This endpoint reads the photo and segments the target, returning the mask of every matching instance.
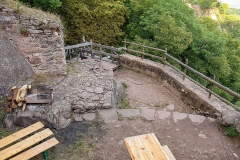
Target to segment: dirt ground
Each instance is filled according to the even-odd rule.
[[[50,150],[50,159],[63,160],[131,160],[123,139],[127,137],[132,136],[150,133],[154,133],[162,145],[168,145],[177,160],[234,160],[239,159],[240,155],[240,138],[231,139],[224,135],[218,128],[216,121],[211,119],[207,119],[201,124],[194,123],[188,119],[185,119],[175,123],[171,117],[162,121],[156,117],[154,121],[147,121],[141,118],[125,118],[119,117],[118,121],[116,122],[105,124],[99,115],[93,122],[75,122],[63,129],[55,131],[55,135],[60,142],[61,143],[51,149]],[[157,80],[140,73],[129,70],[123,69],[115,72],[114,74],[116,79],[127,84],[126,90],[126,94],[132,108],[144,107],[153,108],[157,108],[160,110],[164,110],[167,105],[172,104],[175,106],[173,111],[192,114],[194,113],[188,106],[175,96]],[[32,159],[41,159],[39,156]]]

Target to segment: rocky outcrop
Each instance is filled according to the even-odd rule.
[[[11,42],[11,41],[2,35],[0,35],[0,51],[1,49],[0,56],[0,100],[4,96],[5,92],[13,86],[17,82],[32,76],[34,73],[31,67],[24,57]]]
[[[45,73],[66,74],[66,66],[63,36],[61,23],[58,17],[53,18],[49,18],[44,12],[39,11],[37,12],[29,8],[25,10],[30,10],[30,13],[26,14],[16,13],[11,9],[4,5],[0,4],[0,30],[1,34],[8,38],[18,49],[24,56],[25,58],[31,66],[34,72],[38,74],[41,73]]]

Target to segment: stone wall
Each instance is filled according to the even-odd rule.
[[[137,70],[151,76],[159,79],[160,80],[164,82],[164,86],[165,86],[174,94],[178,97],[180,98],[192,108],[198,110],[198,113],[202,115],[209,116],[213,118],[217,118],[217,116],[219,116],[222,111],[227,110],[235,110],[219,99],[212,95],[210,99],[208,98],[209,94],[207,91],[188,79],[189,78],[185,78],[185,80],[183,80],[183,76],[178,72],[172,68],[166,65],[165,65],[148,60],[137,57],[131,55],[125,54],[126,55],[121,55],[120,60],[120,64],[121,64],[126,67],[132,69]]]
[[[38,10],[30,9],[26,7],[17,13],[13,10],[4,5],[0,3],[0,33],[9,39],[18,49],[24,56],[31,66],[33,70],[36,74],[45,73],[66,74],[66,66],[63,36],[61,23],[59,18],[54,16],[51,17],[45,13]],[[22,11],[29,11],[25,12]]]

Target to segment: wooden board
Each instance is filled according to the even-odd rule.
[[[52,137],[54,138],[49,139],[49,140],[42,143],[22,153],[10,159],[11,160],[24,160],[29,159],[48,149],[54,146],[59,143],[56,138]]]
[[[32,96],[34,97],[25,97],[25,102],[28,103],[52,103],[52,99],[38,99],[37,96]]]
[[[167,145],[163,145],[165,146],[162,146],[162,148],[164,152],[169,158],[171,160],[176,160],[176,159]]]
[[[44,127],[44,125],[40,122],[38,122],[34,124],[17,132],[6,137],[0,140],[0,149],[16,141],[17,140],[26,136]]]
[[[126,145],[132,159],[133,160],[167,160],[169,159],[162,149],[161,145],[155,136],[154,133],[150,133],[152,134],[148,134],[130,137],[125,138],[124,141]]]
[[[53,132],[49,129],[48,128],[44,130],[40,132],[39,132],[32,136],[28,138],[27,138],[24,140],[9,147],[1,151],[0,152],[0,160],[3,160],[8,158],[20,152],[37,143],[53,134]]]

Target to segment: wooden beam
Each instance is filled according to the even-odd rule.
[[[50,139],[49,140],[42,143],[22,153],[10,159],[11,160],[22,160],[29,159],[48,149],[54,146],[59,143],[55,137],[54,137]]]
[[[44,127],[44,125],[40,122],[38,122],[34,124],[17,132],[6,137],[0,140],[0,149],[18,140],[19,139],[20,139],[38,130]]]
[[[42,130],[44,131],[39,132],[32,136],[24,140],[9,147],[1,151],[0,152],[0,156],[1,154],[0,160],[3,160],[15,155],[16,154],[20,152],[37,143],[53,134],[53,132],[51,130],[47,128],[48,129]]]

